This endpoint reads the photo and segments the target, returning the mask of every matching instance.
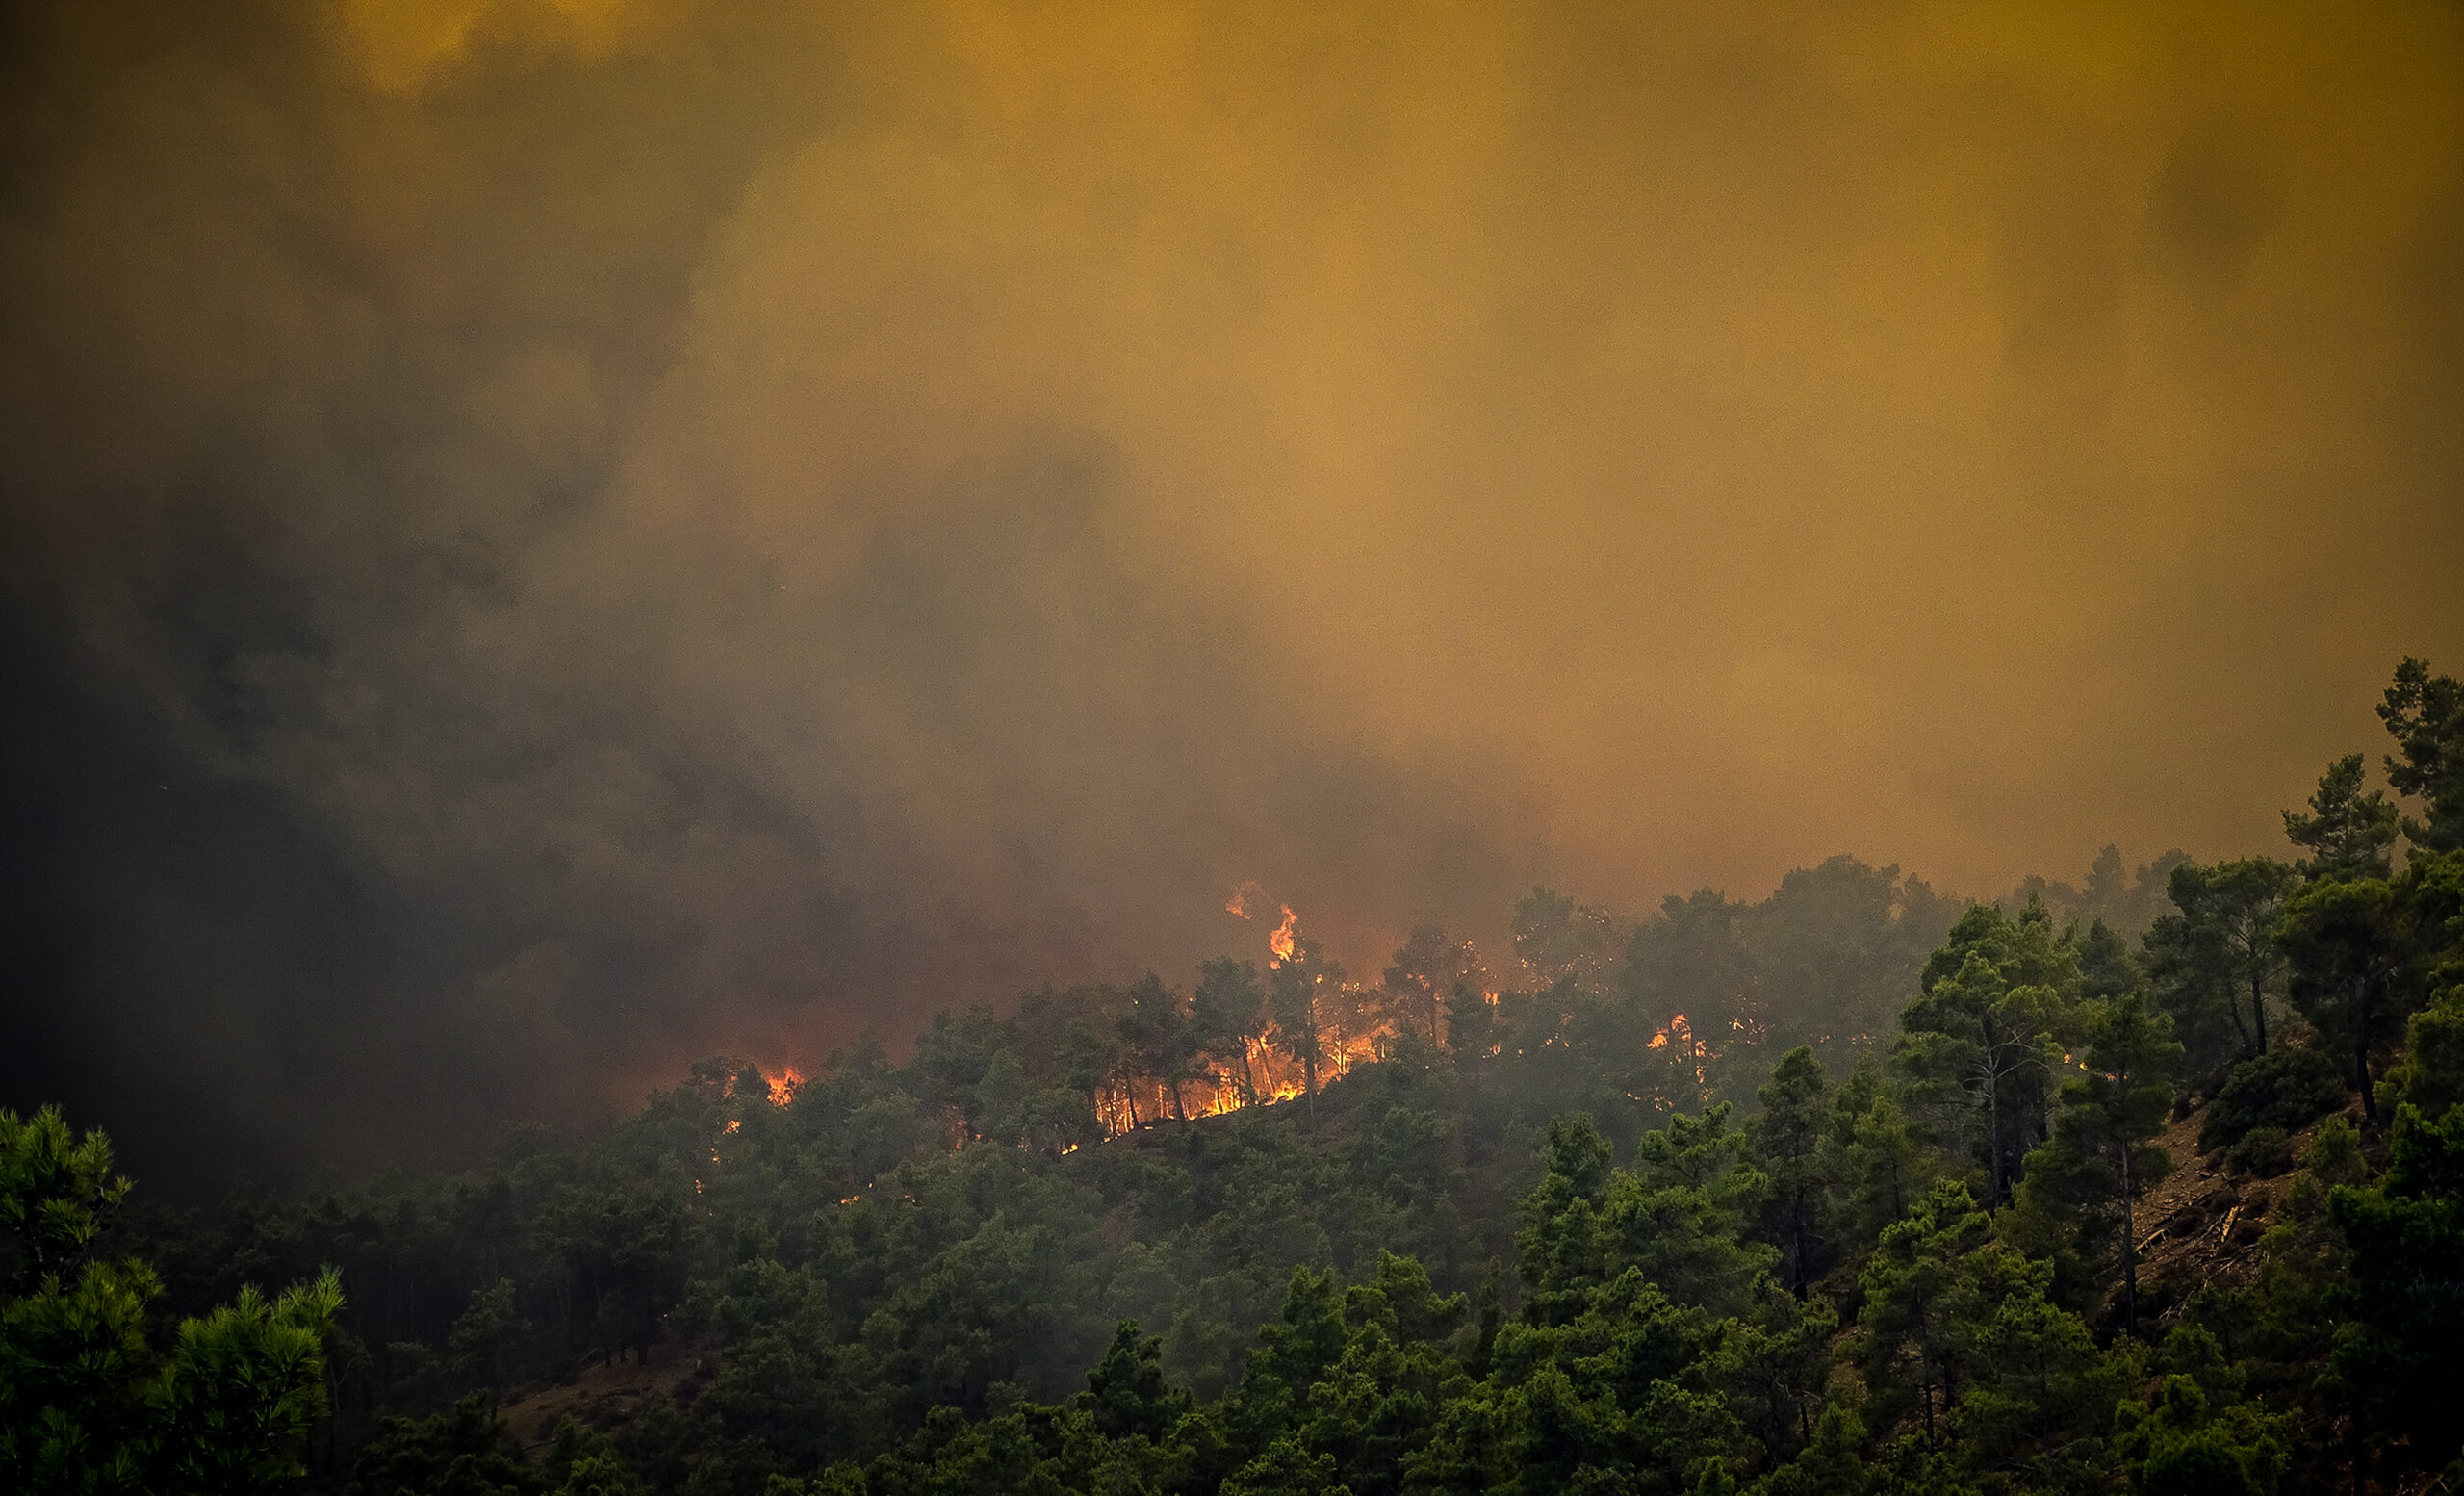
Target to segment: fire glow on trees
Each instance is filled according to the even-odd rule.
[[[775,1072],[765,1076],[770,1100],[775,1106],[784,1107],[793,1100],[796,1090],[804,1083],[806,1076],[794,1066],[783,1066]]]
[[[1194,1019],[1188,1001],[1153,979],[1128,991],[1090,988],[1062,998],[1092,1004],[1067,1021],[1093,1035],[1117,1032],[1118,1045],[1086,1096],[1103,1136],[1116,1136],[1165,1121],[1215,1116],[1305,1097],[1360,1065],[1384,1057],[1401,1043],[1444,1044],[1444,1003],[1449,989],[1497,1005],[1500,997],[1470,941],[1446,942],[1434,926],[1413,938],[1452,965],[1407,964],[1386,973],[1383,982],[1352,982],[1305,937],[1298,913],[1253,880],[1235,886],[1223,909],[1246,921],[1269,910],[1280,916],[1266,937],[1275,993],[1251,989],[1261,1008],[1240,1016],[1231,1031],[1211,1035],[1193,1051],[1165,1031]],[[792,1066],[762,1072],[772,1103],[789,1106],[808,1077]],[[962,1146],[972,1135],[962,1122],[954,1122],[953,1146]],[[1140,1004],[1167,1005],[1174,1016],[1164,1019]]]
[[[1690,1068],[1698,1085],[1707,1085],[1707,1062],[1715,1057],[1710,1047],[1695,1032],[1685,1014],[1681,1012],[1673,1015],[1668,1024],[1656,1031],[1647,1046],[1654,1050],[1669,1050],[1681,1068]]]
[[[1296,948],[1297,916],[1289,905],[1281,906],[1283,918],[1278,927],[1270,935],[1269,945],[1274,956],[1274,965],[1278,967],[1283,963],[1294,959]]]
[[[1253,918],[1250,910],[1251,903],[1272,903],[1280,910],[1282,920],[1268,939],[1272,959],[1270,967],[1277,968],[1284,963],[1294,959],[1297,949],[1298,917],[1291,906],[1271,899],[1262,885],[1254,880],[1246,880],[1236,887],[1225,906],[1226,911],[1244,919]]]
[[[1378,1058],[1405,1026],[1383,989],[1345,981],[1340,967],[1321,966],[1315,948],[1302,936],[1300,917],[1291,905],[1272,897],[1262,884],[1250,879],[1234,887],[1224,911],[1247,921],[1268,909],[1281,916],[1268,936],[1269,968],[1288,984],[1297,981],[1308,994],[1300,1020],[1288,1005],[1274,1018],[1262,1013],[1255,1032],[1224,1037],[1237,1041],[1235,1049],[1211,1055],[1213,1064],[1170,1077],[1117,1070],[1091,1100],[1106,1135],[1116,1135],[1163,1119],[1211,1116],[1304,1097],[1310,1093],[1312,1072],[1319,1088],[1358,1065]],[[1303,1020],[1312,1033],[1290,1033],[1284,1024]]]
[[[1101,1137],[1115,1137],[1164,1122],[1209,1117],[1302,1098],[1363,1064],[1390,1056],[1399,1045],[1448,1043],[1450,1002],[1478,999],[1499,1015],[1505,999],[1469,941],[1449,941],[1435,925],[1413,933],[1380,982],[1353,982],[1304,934],[1298,913],[1253,880],[1235,886],[1223,909],[1245,921],[1270,909],[1280,917],[1267,936],[1270,980],[1261,991],[1255,965],[1226,961],[1222,966],[1246,969],[1256,1012],[1232,1014],[1232,1026],[1195,1038],[1175,1036],[1201,1020],[1190,1001],[1151,976],[1131,989],[1087,988],[1054,995],[1082,1005],[1064,1021],[1090,1038],[1113,1034],[1116,1045],[1082,1093]],[[1643,1044],[1702,1093],[1719,1052],[1685,1012],[1675,1012]],[[790,1106],[808,1078],[798,1068],[783,1065],[762,1074],[772,1104]],[[1758,1024],[1739,1018],[1725,1037],[1755,1045],[1763,1037]],[[1485,1019],[1522,1029],[1537,995],[1517,994],[1517,1016]],[[950,1147],[982,1138],[953,1115]]]

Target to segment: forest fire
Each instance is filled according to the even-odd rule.
[[[1281,924],[1269,936],[1269,945],[1274,956],[1276,965],[1293,960],[1296,951],[1297,916],[1288,904],[1280,907],[1283,916]]]
[[[785,5],[699,0],[16,0],[2,22],[0,648],[12,709],[0,722],[0,1494],[236,1486],[307,1496],[2464,1496],[2464,0],[2361,6],[1551,5]]]
[[[1681,1012],[1673,1015],[1667,1025],[1656,1032],[1647,1047],[1655,1051],[1669,1050],[1681,1068],[1690,1068],[1699,1085],[1707,1085],[1708,1062],[1715,1057],[1711,1047],[1696,1034],[1685,1014]],[[1732,1028],[1739,1032],[1748,1032],[1746,1025],[1739,1021],[1732,1023]]]
[[[1298,914],[1253,880],[1234,888],[1224,911],[1245,920],[1270,908],[1281,916],[1268,937],[1270,980],[1260,985],[1254,966],[1221,963],[1234,973],[1247,969],[1245,994],[1168,998],[1173,1014],[1163,1025],[1206,1023],[1207,1032],[1188,1042],[1165,1041],[1143,1061],[1131,1050],[1091,1099],[1104,1132],[1115,1136],[1161,1122],[1222,1115],[1245,1108],[1304,1098],[1357,1067],[1382,1059],[1404,1038],[1436,1044],[1444,1029],[1437,968],[1388,971],[1377,983],[1351,982],[1304,934]],[[1484,974],[1468,941],[1448,945],[1432,928],[1413,936],[1452,961],[1454,977]],[[1139,1028],[1147,1023],[1131,993],[1132,1014],[1119,1020]],[[1496,993],[1484,984],[1475,989],[1493,1006]]]
[[[1270,967],[1277,968],[1297,955],[1298,916],[1289,904],[1272,899],[1263,885],[1255,880],[1245,880],[1235,888],[1225,906],[1226,912],[1244,919],[1252,919],[1252,904],[1273,904],[1281,913],[1280,924],[1270,934],[1268,942],[1271,956]]]

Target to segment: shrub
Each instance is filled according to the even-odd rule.
[[[2236,1066],[2208,1110],[2198,1140],[2201,1152],[2236,1144],[2256,1127],[2273,1127],[2288,1133],[2344,1106],[2349,1093],[2344,1076],[2328,1057],[2317,1049],[2286,1047]]]
[[[2302,1158],[2303,1167],[2324,1183],[2358,1185],[2365,1181],[2365,1172],[2358,1133],[2348,1120],[2338,1116],[2322,1124]]]
[[[2281,1127],[2263,1126],[2252,1129],[2227,1150],[2225,1160],[2228,1168],[2236,1174],[2247,1173],[2269,1177],[2283,1173],[2292,1167],[2293,1157],[2289,1135]]]

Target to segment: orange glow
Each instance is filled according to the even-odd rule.
[[[806,1081],[806,1076],[793,1066],[781,1068],[778,1073],[767,1078],[769,1098],[774,1105],[784,1107],[792,1101],[796,1091]]]
[[[1276,967],[1295,958],[1296,951],[1297,916],[1289,904],[1276,903],[1282,915],[1281,922],[1268,939],[1273,961],[1270,964]],[[1245,919],[1253,918],[1252,906],[1271,901],[1264,886],[1254,880],[1246,880],[1236,887],[1225,906],[1226,912]]]
[[[734,1134],[741,1131],[741,1121],[731,1119],[725,1124],[724,1131],[729,1134]]]
[[[1680,1012],[1672,1016],[1669,1023],[1655,1034],[1646,1047],[1655,1050],[1671,1048],[1681,1064],[1689,1061],[1698,1085],[1707,1084],[1707,1061],[1714,1056],[1710,1046],[1694,1032],[1685,1015]]]
[[[2432,3],[2356,28],[2328,7],[1930,7],[1875,26],[1796,24],[1749,7],[1317,7],[1253,43],[1234,8],[729,6],[624,0],[312,0],[242,27],[28,26],[16,93],[58,117],[22,148],[61,208],[0,239],[15,298],[0,431],[36,449],[7,501],[32,555],[63,557],[25,605],[90,691],[172,724],[170,758],[250,774],[249,814],[302,815],[402,888],[372,910],[471,933],[432,942],[439,1036],[354,1128],[282,1127],[306,1163],[482,1132],[422,1075],[485,1037],[526,1114],[621,1117],[701,1057],[792,1046],[814,1062],[878,1029],[901,1065],[923,1017],[1157,969],[1186,990],[1196,958],[1298,960],[1295,890],[1320,910],[1313,937],[1439,1044],[1456,982],[1488,981],[1436,946],[1378,974],[1417,920],[1480,939],[1518,1002],[1465,1027],[1464,1047],[1542,1054],[1564,1020],[1509,941],[1507,901],[1543,876],[1583,896],[1527,955],[1609,987],[1611,906],[1650,922],[1663,893],[1715,888],[1758,902],[1799,860],[1889,853],[1886,900],[1997,890],[2093,846],[2258,850],[2330,752],[2377,740],[2369,699],[2397,648],[2452,660],[2464,620],[2440,588],[2336,589],[2339,628],[2276,606],[2282,579],[2370,578],[2464,552],[2463,449],[2436,412],[2460,370],[2464,26]],[[259,574],[319,626],[320,649],[242,655],[251,727],[226,743],[212,673],[184,663]],[[2040,672],[1998,671],[2011,616],[2080,647]],[[1719,1019],[1688,1046],[1731,1062],[1768,1043]],[[192,1068],[221,1104],[249,1103],[245,1065]],[[233,947],[279,958],[289,912],[270,910]],[[392,1010],[383,981],[301,1035]],[[708,109],[703,69],[727,57],[738,107]],[[415,380],[367,376],[390,349],[419,349]],[[772,1103],[790,1107],[800,1075],[762,1065]],[[872,1082],[813,1072],[817,1104]],[[1245,1100],[1269,1094],[1231,1041]]]
[[[1227,912],[1245,919],[1252,918],[1249,908],[1251,902],[1262,902],[1267,900],[1268,896],[1262,885],[1253,880],[1246,880],[1236,887],[1225,906]]]
[[[1294,959],[1296,949],[1297,916],[1289,905],[1281,905],[1282,922],[1270,937],[1269,943],[1277,964]]]

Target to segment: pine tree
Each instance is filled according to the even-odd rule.
[[[2286,811],[2283,818],[2287,838],[2312,854],[2297,865],[2304,879],[2338,881],[2387,877],[2392,868],[2391,854],[2398,829],[2398,812],[2379,790],[2363,791],[2364,756],[2355,752],[2337,760],[2323,775],[2309,801],[2309,813]]]
[[[2060,1126],[2060,1142],[2096,1159],[2111,1169],[2121,1216],[2119,1241],[2125,1331],[2138,1333],[2138,1290],[2135,1206],[2139,1192],[2154,1184],[2170,1164],[2162,1150],[2143,1146],[2164,1127],[2173,1095],[2172,1080],[2183,1053],[2169,1017],[2148,1012],[2141,994],[2133,993],[2100,1005],[2087,1025],[2087,1046],[2081,1058],[2087,1073],[2065,1082],[2062,1093],[2066,1107]]]
[[[2425,801],[2425,817],[2404,817],[2401,828],[2413,847],[2433,852],[2464,850],[2464,684],[2451,677],[2431,677],[2427,661],[2407,657],[2400,664],[2376,711],[2400,749],[2401,760],[2390,755],[2385,763],[2389,785],[2400,793]]]
[[[1813,1277],[1825,1223],[1826,1184],[1821,1146],[1831,1124],[1828,1077],[1810,1046],[1800,1046],[1784,1055],[1769,1079],[1755,1094],[1759,1110],[1748,1124],[1749,1156],[1767,1181],[1765,1233],[1784,1252],[1786,1287],[1802,1301]]]

